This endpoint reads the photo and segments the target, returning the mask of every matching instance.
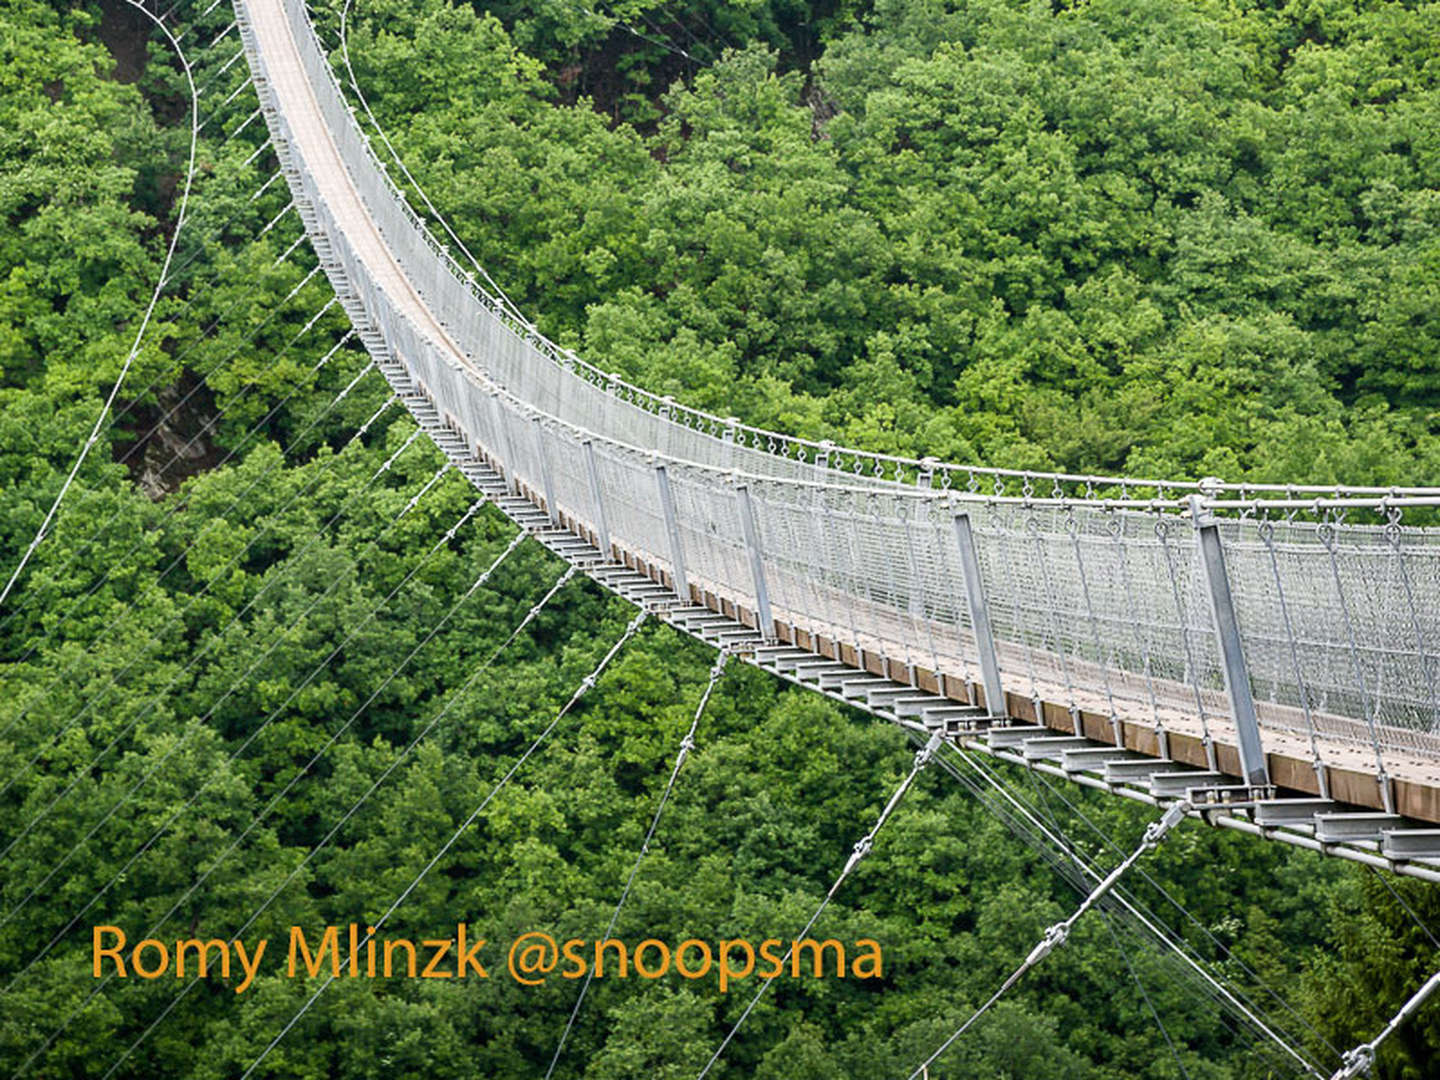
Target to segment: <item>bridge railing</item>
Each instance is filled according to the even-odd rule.
[[[988,649],[1011,697],[1068,710],[1082,729],[1094,717],[1134,743],[1137,729],[1153,732],[1152,750],[1189,739],[1215,761],[1215,745],[1234,746],[1251,693],[1264,752],[1368,772],[1382,782],[1405,761],[1440,759],[1440,531],[1405,524],[1405,507],[1440,502],[1429,494],[1369,496],[1359,489],[1284,489],[1278,499],[1257,498],[1258,488],[1206,483],[1200,500],[1179,499],[1200,485],[974,470],[845,451],[720,422],[605,378],[534,333],[460,271],[389,181],[347,106],[302,5],[294,0],[242,0],[236,6],[275,142],[306,223],[353,320],[374,332],[439,406],[506,474],[602,539],[752,613],[768,634],[778,625],[925,672],[978,682]],[[334,214],[337,178],[313,176],[284,106],[273,94],[247,13],[263,3],[282,7],[316,104],[358,195],[399,267],[441,329],[432,333],[416,319],[413,301],[382,288]],[[957,534],[957,514],[970,524],[994,634],[977,636]],[[1231,611],[1243,655],[1243,697],[1229,678],[1222,608]],[[1212,559],[1220,551],[1225,596],[1217,595]],[[1349,524],[1357,509],[1370,510],[1382,524]]]

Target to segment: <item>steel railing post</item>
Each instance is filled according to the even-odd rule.
[[[547,451],[544,428],[541,419],[537,416],[532,419],[532,429],[534,433],[546,511],[552,526],[559,527],[560,523],[558,510],[554,495],[553,479]]]
[[[986,710],[993,717],[1003,717],[1008,715],[1001,677],[998,656],[988,610],[971,520],[968,512],[962,511],[954,515],[954,528],[959,556],[961,575],[979,655]]]
[[[583,444],[590,489],[596,515],[594,525],[596,530],[602,557],[607,562],[612,559],[611,541],[603,499],[597,462],[593,441],[587,439]]]
[[[1256,710],[1218,526],[1212,511],[1205,507],[1201,495],[1191,495],[1189,501],[1192,519],[1196,532],[1221,655],[1224,683],[1236,726],[1242,770],[1249,787],[1269,787],[1268,771],[1260,735]]]
[[[684,551],[672,492],[666,467],[657,463],[655,469],[658,492],[670,546],[673,589],[684,603],[690,603],[690,597]]]
[[[747,486],[739,485],[735,488],[745,545],[751,568],[756,596],[757,631],[768,640],[774,637],[774,623],[765,576],[762,551],[750,493]]]

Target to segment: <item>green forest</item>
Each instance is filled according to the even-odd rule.
[[[423,190],[511,300],[557,342],[651,390],[768,428],[879,451],[1025,469],[1375,485],[1440,483],[1440,3],[1401,0],[319,0],[311,11],[343,83],[342,25],[356,83]],[[107,422],[0,614],[0,1072],[36,1077],[239,1077],[316,989],[269,966],[242,995],[231,980],[96,980],[90,927],[113,923],[134,937],[258,937],[375,919],[467,818],[623,634],[634,610],[552,557],[478,497],[396,403],[336,304],[277,173],[228,3],[161,2],[199,96],[169,39],[124,0],[0,0],[0,569],[7,579],[34,539],[121,371],[174,241],[166,282]],[[1195,966],[1119,907],[1103,907],[930,1070],[931,1078],[1243,1080],[1307,1075],[1261,1024],[1328,1075],[1440,966],[1440,888],[1187,821],[1148,858],[1126,894]],[[907,1076],[1078,901],[1076,860],[1111,867],[1138,842],[1153,811],[988,759],[968,773],[927,768],[817,926],[815,935],[884,945],[882,979],[776,981],[710,1075],[775,1080]],[[737,662],[721,678],[613,934],[624,941],[788,937],[803,926],[913,760],[913,746],[894,728]],[[618,901],[715,658],[705,646],[651,620],[398,910],[390,929],[419,938],[467,921],[495,943],[531,930],[594,940]],[[338,980],[261,1063],[255,1077],[543,1077],[576,999],[574,982]],[[675,976],[594,982],[553,1075],[570,1080],[695,1077],[738,1019],[753,990]],[[1440,1078],[1440,1008],[1432,1006],[1382,1047],[1376,1076]],[[1064,846],[1038,838],[1000,791],[1044,821]]]

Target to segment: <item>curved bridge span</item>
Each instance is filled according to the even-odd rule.
[[[300,0],[235,0],[238,24],[274,146],[310,239],[348,315],[398,395],[453,462],[519,524],[593,577],[680,627],[787,677],[896,722],[1151,803],[1185,796],[1214,822],[1440,881],[1440,529],[1414,524],[1416,513],[1440,505],[1440,489],[1351,489],[1018,473],[872,455],[759,430],[651,395],[555,346],[448,257],[390,182],[352,114]]]

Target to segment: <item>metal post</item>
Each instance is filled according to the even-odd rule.
[[[587,439],[583,444],[592,499],[596,514],[595,526],[603,559],[608,562],[612,557],[610,535],[604,507],[598,470],[593,442]]]
[[[495,430],[494,449],[493,453],[504,454],[500,470],[512,494],[518,493],[518,478],[515,467],[516,463],[513,451],[509,444],[508,433],[504,425],[504,418],[498,392],[492,391],[489,395],[493,417],[492,421]]]
[[[744,539],[754,580],[757,612],[757,630],[767,641],[774,636],[774,622],[769,599],[758,532],[748,487],[741,485],[736,487],[736,492]]]
[[[1007,712],[997,653],[988,611],[971,521],[968,512],[962,511],[954,515],[954,526],[959,553],[961,574],[978,650],[987,712],[991,717],[1005,717]]]
[[[658,491],[671,550],[672,582],[675,591],[682,601],[688,604],[690,600],[690,595],[682,541],[672,493],[666,468],[663,464],[655,464]]]
[[[548,516],[552,525],[558,528],[560,524],[558,509],[554,495],[553,479],[545,443],[545,433],[539,416],[532,418],[532,425],[535,437],[543,491]]]
[[[1205,508],[1201,495],[1192,495],[1189,499],[1191,515],[1197,534],[1221,655],[1225,687],[1235,721],[1242,768],[1247,784],[1253,787],[1269,787],[1269,779],[1247,667],[1230,587],[1219,529],[1212,512]]]

